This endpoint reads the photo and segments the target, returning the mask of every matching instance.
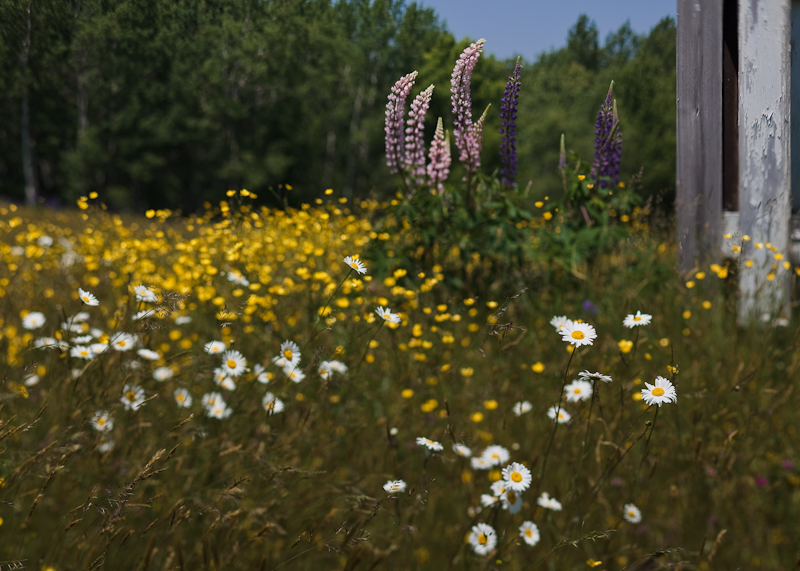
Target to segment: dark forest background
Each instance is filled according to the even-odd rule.
[[[439,115],[450,129],[449,77],[454,62],[468,40],[457,41],[432,10],[398,0],[0,0],[0,197],[21,202],[28,196],[64,205],[95,190],[115,209],[174,208],[196,211],[205,200],[217,200],[225,190],[247,188],[269,201],[270,187],[296,205],[332,187],[346,196],[386,195],[396,190],[397,182],[383,163],[383,122],[386,97],[396,79],[414,69],[420,73],[412,96],[432,83],[436,86],[427,123],[431,136]],[[566,35],[566,46],[524,63],[518,122],[519,185],[532,181],[533,195],[555,194],[561,185],[557,172],[560,133],[566,133],[567,148],[591,161],[595,117],[612,78],[624,133],[623,180],[641,170],[643,193],[670,197],[675,185],[675,21],[666,17],[646,35],[635,34],[627,23],[601,41],[595,23],[582,15]],[[484,55],[477,67],[472,89],[476,115],[492,102],[484,143],[483,170],[490,173],[498,166],[499,99],[515,61]]]

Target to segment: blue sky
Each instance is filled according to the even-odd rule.
[[[670,15],[675,19],[677,11],[677,0],[418,0],[425,6],[434,8],[451,32],[459,39],[468,36],[474,39],[486,38],[486,51],[500,58],[509,58],[516,54],[530,61],[534,60],[539,53],[565,45],[567,33],[581,13],[585,13],[597,23],[602,44],[609,32],[617,29],[629,18],[633,29],[638,33],[647,33],[662,17]]]

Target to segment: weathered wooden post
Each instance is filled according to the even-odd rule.
[[[790,275],[782,265],[790,256],[791,178],[790,105],[792,10],[791,0],[678,0],[677,107],[677,212],[681,270],[690,271],[722,256],[723,234],[730,231],[743,241],[741,266],[739,320],[742,324],[766,317],[788,316]]]

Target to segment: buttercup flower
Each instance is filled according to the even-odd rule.
[[[637,326],[648,325],[653,317],[647,314],[642,314],[639,310],[635,315],[630,314],[623,320],[623,325],[628,328],[632,328]]]
[[[375,310],[376,314],[386,321],[393,323],[401,323],[401,318],[396,314],[392,313],[390,309],[380,306]]]
[[[532,481],[532,476],[530,470],[522,464],[517,462],[514,462],[504,468],[502,472],[503,479],[507,488],[514,491],[519,492],[525,491],[530,485]]]
[[[672,403],[677,402],[677,396],[676,391],[672,383],[668,380],[658,375],[653,384],[645,382],[646,388],[641,390],[642,399],[646,404],[651,405],[657,404],[659,407],[665,403]]]
[[[562,327],[560,331],[563,341],[567,342],[576,347],[587,345],[592,345],[594,340],[597,338],[597,334],[593,326],[583,323],[572,322],[572,323]]]
[[[389,480],[382,488],[388,493],[401,493],[405,491],[408,485],[402,480]]]
[[[540,538],[540,534],[538,528],[534,522],[530,521],[526,521],[519,527],[520,534],[523,540],[527,545],[534,546],[539,542]]]
[[[45,315],[40,312],[29,312],[22,320],[22,324],[25,329],[29,330],[33,330],[38,328],[44,325],[46,321]]]
[[[356,257],[346,256],[343,261],[347,265],[354,270],[359,274],[366,274],[367,270],[366,266],[360,259]]]
[[[591,398],[592,392],[592,385],[588,381],[580,380],[575,380],[564,387],[567,402],[577,402]]]
[[[472,527],[468,540],[475,552],[479,555],[487,555],[495,548],[497,541],[496,533],[492,527],[484,523],[480,523]]]
[[[630,503],[624,506],[624,517],[628,522],[636,524],[641,522],[642,518],[641,512],[634,504]]]
[[[443,446],[438,442],[429,439],[424,437],[418,437],[416,440],[417,445],[423,446],[432,451],[438,452],[443,450]]]
[[[558,412],[558,423],[566,423],[570,421],[571,415],[562,408]],[[557,419],[556,418],[557,406],[551,406],[547,412],[547,416],[553,420]]]

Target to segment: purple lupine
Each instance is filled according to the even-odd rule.
[[[427,171],[430,181],[432,193],[438,192],[441,195],[444,191],[443,182],[448,178],[451,161],[451,157],[449,139],[449,134],[444,133],[442,118],[439,118],[433,140],[429,150],[429,163],[427,167]]]
[[[558,166],[559,170],[565,169],[567,164],[565,144],[565,136],[562,132],[560,142],[560,156]]]
[[[591,178],[602,187],[607,187],[609,178],[615,185],[618,181],[622,147],[622,137],[618,117],[612,97],[613,85],[612,81],[606,98],[599,111],[596,123],[595,156],[590,173]]]
[[[501,124],[500,134],[503,135],[500,148],[501,166],[500,173],[503,183],[508,186],[514,186],[517,169],[516,140],[516,122],[519,95],[521,84],[520,74],[521,68],[520,58],[517,59],[513,73],[509,78],[502,98],[500,110]]]
[[[417,76],[417,72],[415,71],[398,80],[391,90],[386,107],[385,118],[385,141],[387,165],[393,173],[397,173],[402,164],[404,156],[403,147],[404,135],[405,103]]]
[[[430,85],[427,89],[418,94],[411,106],[406,123],[405,134],[405,149],[404,166],[408,176],[413,178],[419,186],[425,182],[426,169],[425,164],[424,131],[425,116],[429,108],[434,87]]]
[[[465,48],[459,57],[451,75],[451,100],[454,119],[454,133],[455,143],[460,152],[459,159],[466,167],[469,172],[476,170],[480,165],[481,139],[476,137],[472,120],[471,87],[471,76],[479,58],[482,53],[485,40],[481,39]]]

